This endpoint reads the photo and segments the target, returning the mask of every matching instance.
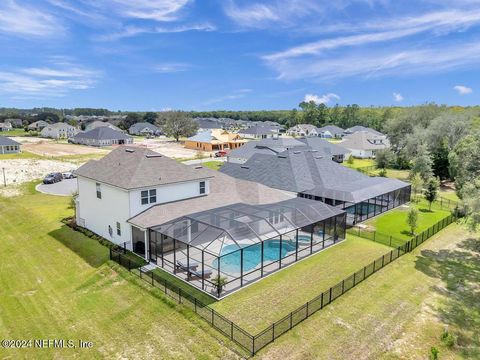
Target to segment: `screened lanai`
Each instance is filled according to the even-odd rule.
[[[163,268],[195,286],[217,297],[221,297],[309,255],[335,243],[345,238],[346,214],[343,210],[322,203],[300,198],[294,198],[280,202],[266,205],[251,205],[239,203],[183,216],[165,224],[151,228],[149,232],[150,260]]]

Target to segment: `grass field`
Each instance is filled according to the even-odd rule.
[[[208,168],[215,170],[219,170],[220,168],[224,163],[225,162],[219,161],[210,161],[206,162],[203,162],[201,165]]]
[[[252,333],[257,333],[297,308],[377,258],[391,250],[386,246],[367,240],[348,235],[347,240],[299,262],[294,265],[276,273],[212,305],[216,310]]]
[[[73,212],[68,207],[68,199],[40,194],[32,194],[33,184],[28,184],[27,195],[14,198],[0,198],[0,339],[67,339],[92,341],[95,345],[90,350],[70,349],[39,349],[0,350],[0,358],[33,358],[37,359],[66,358],[130,358],[201,359],[238,358],[237,354],[230,350],[233,345],[195,315],[165,298],[159,291],[154,291],[123,269],[108,261],[108,253],[106,248],[63,225],[59,220]]]
[[[480,236],[473,236],[460,226],[455,224],[442,231],[413,252],[406,255],[360,284],[330,305],[275,341],[257,355],[259,359],[381,359],[389,360],[412,359],[429,359],[430,347],[434,346],[440,351],[439,359],[480,359],[480,304],[478,300],[480,281]],[[449,349],[439,338],[446,326],[457,339],[456,345]]]
[[[27,132],[22,128],[20,129],[15,129],[8,131],[0,131],[0,136],[7,136],[11,137],[16,136],[29,136],[29,133]]]
[[[371,226],[380,233],[391,235],[396,238],[401,239],[408,240],[412,237],[410,229],[406,222],[408,212],[408,208],[402,207],[391,210],[363,223]],[[446,209],[440,209],[438,205],[433,205],[430,212],[428,202],[424,200],[421,200],[417,203],[410,203],[410,206],[415,206],[418,210],[418,227],[415,233],[419,233],[433,225],[440,220],[450,214],[450,211]]]
[[[356,159],[356,157],[353,161],[353,164],[349,164],[348,161],[344,161],[343,164],[344,165],[351,168],[355,169],[363,167],[374,166],[376,165],[375,161],[372,159]]]
[[[44,159],[45,157],[26,151],[22,151],[21,153],[11,154],[4,154],[0,155],[0,160],[4,160],[21,159]]]

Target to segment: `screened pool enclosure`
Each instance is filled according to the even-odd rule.
[[[282,202],[265,205],[250,205],[239,203],[184,216],[149,230],[149,247],[150,261],[204,291],[216,297],[222,297],[246,285],[331,245],[345,238],[346,212],[323,203],[300,198],[294,198]]]

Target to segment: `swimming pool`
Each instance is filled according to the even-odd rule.
[[[223,248],[222,253],[228,255],[223,255],[220,259],[221,272],[234,273],[241,273],[241,252],[237,251],[237,245],[228,245]],[[259,243],[254,245],[244,248],[243,255],[243,271],[244,273],[254,269],[256,267],[261,263],[261,243]],[[279,239],[264,240],[264,262],[278,261],[280,258],[280,243]],[[288,240],[286,241],[282,241],[281,252],[281,258],[296,250],[296,244],[292,241]],[[218,265],[218,260],[215,260],[212,266],[216,268]]]

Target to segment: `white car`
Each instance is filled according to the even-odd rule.
[[[77,177],[74,173],[73,169],[72,171],[68,172],[66,172],[62,173],[63,178],[66,179],[73,179]]]

